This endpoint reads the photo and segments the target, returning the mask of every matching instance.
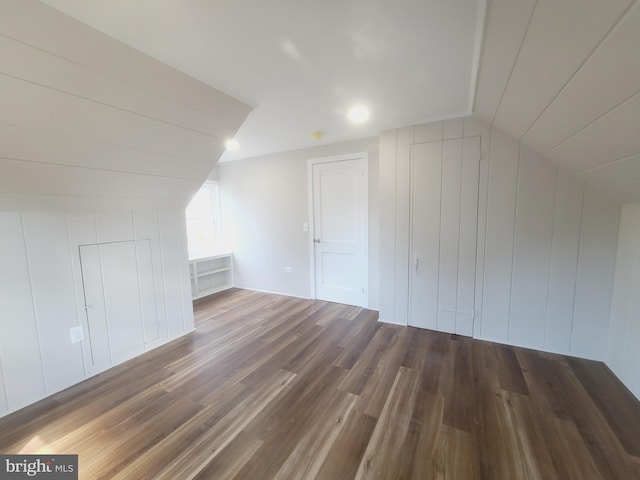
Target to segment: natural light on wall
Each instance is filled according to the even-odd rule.
[[[206,182],[196,194],[191,201],[186,210],[186,216],[188,247],[189,255],[190,259],[204,257],[212,255],[218,252],[222,249],[221,242],[221,238],[219,196],[219,187],[217,183],[210,182]]]

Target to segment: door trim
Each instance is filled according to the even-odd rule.
[[[368,169],[368,152],[357,152],[355,153],[309,159],[307,162],[307,178],[308,182],[307,186],[308,200],[308,247],[310,267],[310,299],[316,299],[316,279],[314,245],[314,202],[313,179],[313,166],[317,164],[332,163],[351,160],[360,160],[363,170],[363,194],[362,203],[365,207],[364,211],[362,239],[363,237],[363,253],[364,259],[362,276],[363,274],[364,295],[362,308],[368,308],[369,304],[369,251],[368,247],[369,239],[369,231],[368,222],[369,212],[368,189],[369,178]]]

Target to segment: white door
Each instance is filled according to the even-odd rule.
[[[413,145],[412,158],[412,175],[411,290],[409,324],[418,327],[469,336],[473,334],[477,232],[478,187],[480,158],[480,137],[467,138]]]
[[[359,306],[366,306],[367,264],[367,182],[366,155],[360,154],[356,156],[311,161],[312,219],[313,287],[315,298],[323,300]]]
[[[144,351],[144,344],[158,338],[158,328],[153,291],[153,274],[151,266],[151,255],[150,242],[146,240],[139,240],[87,245],[80,246],[80,255],[91,358],[91,366],[97,369],[119,363]]]

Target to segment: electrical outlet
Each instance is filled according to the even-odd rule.
[[[284,268],[285,273],[291,273],[292,271],[292,267],[286,266]]]
[[[71,344],[80,342],[84,340],[84,334],[82,326],[80,326],[76,327],[70,328],[70,332]]]
[[[309,230],[309,224],[305,222],[302,227],[303,231],[304,232],[308,232]]]

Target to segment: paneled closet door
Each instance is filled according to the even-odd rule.
[[[480,157],[480,137],[465,138],[413,145],[411,172],[411,271],[409,324],[418,327],[469,336],[473,334],[478,201],[478,188]]]
[[[80,254],[85,305],[91,354],[91,366],[99,368],[119,363],[144,351],[145,343],[158,337],[157,317],[153,295],[153,274],[151,266],[151,253],[149,240],[137,240],[106,243],[80,246]]]

